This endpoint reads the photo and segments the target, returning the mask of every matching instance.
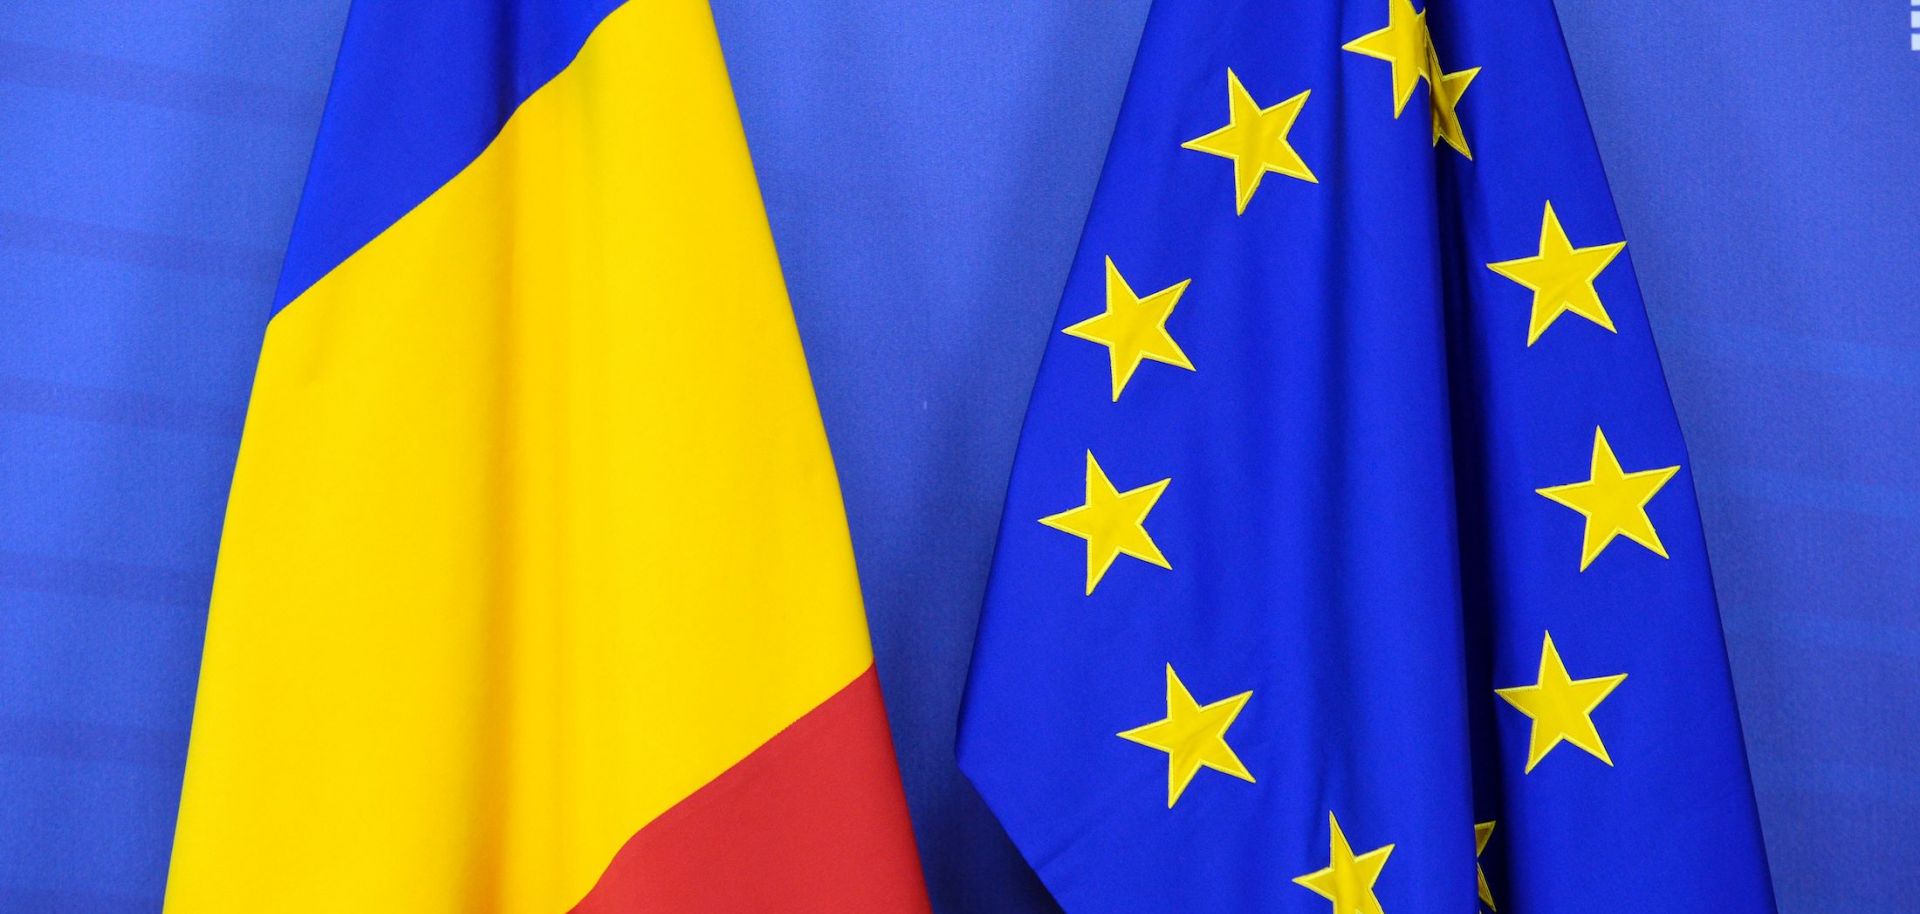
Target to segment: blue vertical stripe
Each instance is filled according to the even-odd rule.
[[[362,0],[353,4],[275,304],[277,311],[460,171],[487,146],[519,105],[572,61],[589,34],[621,0],[490,0],[468,3]]]

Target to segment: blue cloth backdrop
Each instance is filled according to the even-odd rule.
[[[0,5],[0,911],[151,911],[161,895],[220,517],[251,375],[347,0],[45,0]],[[1786,914],[1904,911],[1920,889],[1920,684],[1920,561],[1920,197],[1910,192],[1920,140],[1920,67],[1904,5],[1795,0],[1742,9],[1640,0],[1559,0],[1560,11],[1690,445],[1781,908]],[[835,450],[927,873],[941,912],[1042,912],[1050,906],[951,761],[954,716],[1018,423],[1113,123],[1148,2],[715,0],[718,19]]]

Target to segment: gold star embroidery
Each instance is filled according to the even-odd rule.
[[[1288,135],[1311,93],[1307,90],[1270,107],[1261,108],[1244,87],[1235,73],[1228,69],[1228,82],[1230,119],[1227,125],[1182,144],[1184,148],[1227,158],[1233,161],[1236,192],[1236,214],[1243,214],[1266,172],[1272,172],[1314,183],[1319,181],[1288,140]]]
[[[1530,773],[1549,752],[1564,741],[1575,745],[1609,765],[1613,764],[1591,718],[1593,712],[1627,676],[1623,674],[1578,680],[1571,679],[1548,632],[1544,639],[1536,684],[1495,690],[1499,696],[1532,719],[1526,773]]]
[[[1476,870],[1479,898],[1489,911],[1497,911],[1484,871],[1478,861],[1484,853],[1496,824],[1493,820],[1482,823],[1477,823],[1474,827],[1476,850]]]
[[[1624,535],[1665,559],[1669,556],[1645,508],[1648,503],[1681,468],[1675,466],[1632,472],[1624,472],[1602,430],[1596,427],[1590,466],[1590,478],[1586,481],[1537,489],[1536,493],[1585,515],[1580,571],[1584,571],[1615,538]]]
[[[1570,311],[1597,324],[1610,332],[1617,332],[1594,286],[1595,280],[1625,247],[1625,241],[1583,248],[1573,248],[1549,200],[1545,207],[1537,255],[1530,257],[1487,264],[1493,271],[1533,291],[1532,307],[1528,341],[1530,347],[1559,316]]]
[[[1166,718],[1117,734],[1121,738],[1168,753],[1168,808],[1172,808],[1201,767],[1207,767],[1252,783],[1255,779],[1225,740],[1225,734],[1252,695],[1250,690],[1203,706],[1198,704],[1168,663],[1166,669]]]
[[[1065,334],[1105,345],[1109,350],[1112,401],[1116,402],[1142,361],[1148,359],[1192,371],[1195,367],[1166,329],[1166,322],[1191,280],[1185,280],[1142,298],[1135,294],[1109,257],[1106,261],[1105,312],[1064,328]]]
[[[1343,50],[1386,61],[1391,63],[1395,118],[1401,115],[1419,80],[1426,79],[1432,83],[1432,56],[1429,51],[1430,43],[1424,12],[1415,13],[1410,0],[1388,0],[1389,22],[1387,26],[1343,44]]]
[[[1481,68],[1475,67],[1453,73],[1443,73],[1436,51],[1430,47],[1429,71],[1437,75],[1438,81],[1430,86],[1431,90],[1433,130],[1433,145],[1437,147],[1442,139],[1470,161],[1472,157],[1457,111],[1461,98]]]
[[[1143,526],[1146,517],[1171,481],[1167,478],[1123,493],[1116,490],[1089,450],[1086,459],[1085,503],[1081,506],[1039,519],[1043,524],[1085,539],[1087,557],[1086,594],[1090,595],[1119,555],[1126,554],[1163,568],[1171,567]]]
[[[1330,812],[1330,859],[1327,868],[1294,878],[1294,882],[1313,891],[1332,902],[1332,914],[1384,914],[1373,889],[1394,847],[1390,844],[1357,856],[1353,852],[1335,816]]]

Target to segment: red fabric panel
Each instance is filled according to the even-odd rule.
[[[573,910],[579,914],[642,912],[649,914],[804,914],[808,912],[929,912],[929,908],[875,672],[871,667],[860,677],[634,835],[616,855],[592,891]]]

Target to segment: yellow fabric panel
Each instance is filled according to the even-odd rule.
[[[872,660],[835,478],[710,17],[702,0],[631,2],[604,22],[569,69],[527,101],[492,146],[456,178],[280,313],[267,334],[226,523],[167,900],[169,911],[560,912],[584,895],[625,838],[861,673]]]

